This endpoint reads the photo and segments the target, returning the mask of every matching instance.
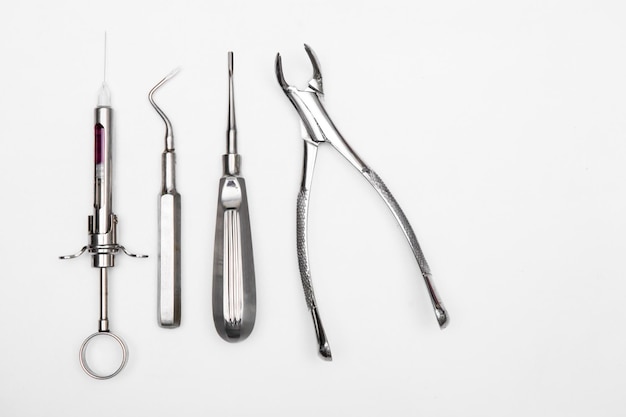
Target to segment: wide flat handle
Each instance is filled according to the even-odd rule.
[[[229,176],[221,179],[216,220],[216,228],[214,252],[213,287],[213,317],[217,332],[225,340],[231,342],[241,341],[247,338],[253,330],[256,314],[256,296],[255,277],[249,214],[245,184],[244,178]]]
[[[181,317],[181,199],[178,193],[174,192],[161,195],[159,201],[159,238],[158,281],[158,322],[161,327],[170,328],[175,328],[180,325]]]

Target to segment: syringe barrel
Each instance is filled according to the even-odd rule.
[[[112,148],[113,136],[112,127],[113,111],[111,107],[105,106],[97,106],[94,113],[95,118],[94,129],[94,214],[92,228],[90,232],[96,234],[106,234],[111,230],[112,198]]]

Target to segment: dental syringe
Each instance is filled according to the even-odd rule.
[[[60,257],[60,259],[72,259],[78,257],[86,251],[92,256],[92,267],[99,268],[100,276],[100,318],[97,332],[89,336],[82,344],[79,357],[81,366],[88,375],[96,379],[109,379],[121,372],[126,364],[128,356],[128,350],[125,343],[121,338],[110,331],[108,313],[108,269],[115,265],[115,256],[120,250],[132,257],[144,258],[148,255],[138,255],[130,253],[121,245],[117,244],[117,218],[112,209],[112,153],[113,131],[113,110],[111,104],[111,94],[106,81],[106,34],[105,37],[105,64],[104,79],[98,95],[97,105],[94,111],[94,191],[93,214],[88,217],[88,243],[76,254]],[[122,357],[120,365],[111,373],[102,373],[94,371],[88,364],[87,355],[88,344],[97,336],[106,336],[115,339],[121,348]]]

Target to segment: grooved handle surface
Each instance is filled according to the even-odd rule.
[[[240,220],[239,212],[235,209],[229,209],[224,211],[224,230],[223,245],[224,249],[223,272],[224,285],[223,296],[224,304],[223,308],[225,321],[233,326],[239,326],[243,315],[243,267]]]
[[[245,182],[244,178],[232,176],[221,177],[219,188],[216,216],[216,222],[214,246],[212,307],[214,323],[218,334],[225,340],[229,342],[236,342],[244,340],[250,335],[253,329],[256,317],[256,290],[250,220]]]

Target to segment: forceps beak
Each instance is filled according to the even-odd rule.
[[[313,75],[309,83],[309,87],[321,94],[323,94],[323,87],[321,71],[321,67],[318,59],[315,53],[308,44],[304,44],[304,47],[313,67]]]
[[[289,87],[284,77],[283,71],[282,68],[282,62],[280,53],[277,53],[275,61],[275,73],[279,84],[282,88],[282,89],[286,91]]]
[[[321,67],[318,59],[315,53],[309,45],[305,44],[304,45],[305,50],[311,62],[313,69],[313,74],[308,83],[308,87],[314,92],[323,95],[323,85],[321,71]],[[278,82],[285,91],[291,86],[285,81],[282,65],[282,61],[280,53],[277,53],[275,64],[275,71]]]

